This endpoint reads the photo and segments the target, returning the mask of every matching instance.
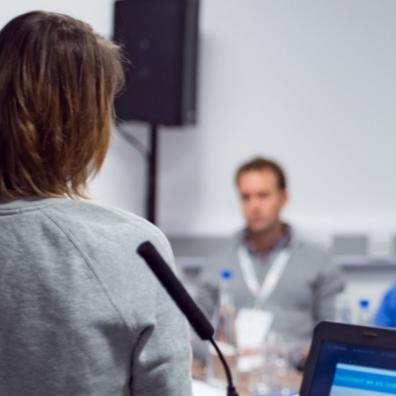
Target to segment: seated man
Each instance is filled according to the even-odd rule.
[[[394,284],[386,293],[378,310],[374,319],[374,325],[384,327],[389,327],[396,328],[396,284]]]
[[[308,347],[314,326],[320,321],[334,319],[335,311],[335,297],[343,288],[343,280],[339,269],[331,263],[330,257],[326,252],[310,243],[298,238],[292,227],[281,220],[281,212],[288,200],[285,174],[280,166],[274,162],[263,158],[256,158],[240,166],[236,174],[236,182],[246,223],[246,227],[236,235],[229,245],[218,255],[210,259],[201,276],[196,301],[207,315],[213,319],[218,304],[220,272],[225,269],[232,271],[233,275],[229,285],[237,310],[256,307],[272,313],[273,317],[271,330],[285,338],[289,344]]]

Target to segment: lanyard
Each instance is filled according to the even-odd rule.
[[[261,286],[260,287],[250,254],[245,246],[241,244],[238,249],[238,255],[243,277],[248,288],[256,298],[256,305],[267,300],[274,290],[278,283],[290,258],[291,254],[290,248],[284,248],[276,255]]]

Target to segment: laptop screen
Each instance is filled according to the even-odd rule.
[[[326,341],[322,342],[310,391],[308,396],[396,396],[396,348],[392,350],[375,347],[362,346],[350,344],[344,344],[335,342]]]

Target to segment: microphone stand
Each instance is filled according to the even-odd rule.
[[[220,359],[225,371],[228,385],[227,388],[227,396],[238,396],[238,393],[233,383],[231,372],[225,359],[220,349],[214,340],[214,330],[212,325],[191,297],[187,291],[173,272],[151,242],[147,241],[140,244],[137,249],[137,253],[143,258],[159,281],[187,319],[198,335],[202,340],[210,342],[215,349]]]
[[[227,382],[228,383],[227,388],[227,396],[238,396],[238,394],[236,389],[233,384],[232,376],[228,365],[220,349],[212,337],[209,341],[212,344],[216,351],[220,359],[226,374]]]

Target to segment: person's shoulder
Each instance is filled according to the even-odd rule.
[[[396,283],[395,283],[387,290],[386,295],[385,299],[387,297],[391,302],[394,307],[395,310],[396,308]]]
[[[133,221],[137,220],[140,221],[140,217],[130,212],[125,211],[121,209],[107,205],[98,203],[92,200],[74,199],[62,199],[45,208],[49,212],[56,213],[70,216],[77,215],[86,219],[91,218],[98,218],[102,220],[107,219],[110,221],[123,221],[121,220]]]
[[[148,221],[137,215],[121,209],[107,205],[97,203],[92,201],[77,199],[65,199],[45,208],[46,212],[55,215],[62,216],[73,219],[73,221],[89,221],[89,220],[101,222],[116,223],[121,223],[126,222],[130,224],[136,223],[150,227],[151,225]]]
[[[319,256],[324,257],[322,256],[330,257],[330,253],[329,251],[324,245],[306,238],[303,238],[299,237],[295,242],[295,248],[299,250],[305,254],[313,256]]]
[[[392,327],[396,327],[396,284],[394,284],[386,291],[379,308],[378,317],[385,316],[390,323],[386,323],[386,325],[391,325]],[[385,325],[381,322],[377,323],[379,325]]]
[[[292,253],[304,263],[312,269],[316,269],[319,271],[323,270],[325,265],[332,265],[333,261],[331,255],[329,251],[324,244],[312,240],[298,233],[294,233],[292,241]]]
[[[47,215],[63,229],[68,229],[74,234],[80,235],[85,234],[99,234],[109,240],[117,240],[120,242],[125,238],[130,243],[149,240],[155,243],[161,250],[170,251],[170,246],[168,240],[160,229],[145,219],[135,214],[118,208],[89,201],[72,199],[67,199],[50,206],[45,209]]]

